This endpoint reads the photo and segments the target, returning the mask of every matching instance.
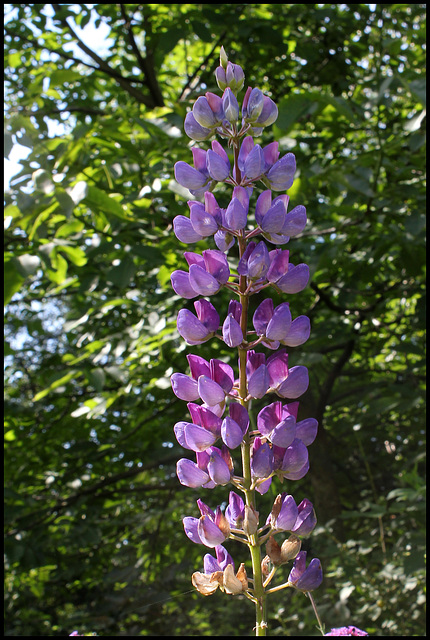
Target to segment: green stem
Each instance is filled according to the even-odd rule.
[[[255,598],[256,617],[255,636],[265,636],[267,627],[266,618],[266,602],[261,563],[261,547],[258,532],[248,535],[248,545],[250,550],[253,574],[254,588],[253,594]],[[251,467],[251,439],[248,431],[245,436],[241,446],[245,501],[248,506],[255,510],[255,490],[252,486]],[[248,410],[248,396],[246,372],[247,350],[239,347],[239,395],[241,404]],[[242,306],[241,327],[243,335],[247,335],[249,296],[247,292],[247,280],[246,276],[240,276],[240,302]],[[238,239],[240,256],[241,258],[246,248],[245,234],[243,230]]]

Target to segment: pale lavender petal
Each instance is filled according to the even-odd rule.
[[[221,403],[225,398],[224,391],[220,385],[212,380],[206,376],[200,376],[198,380],[198,392],[200,397],[207,405],[212,406]]]
[[[176,181],[181,185],[189,189],[197,189],[203,187],[207,181],[207,177],[191,166],[183,161],[180,161],[175,164],[174,171]]]
[[[207,340],[210,335],[210,333],[206,327],[196,318],[192,312],[187,309],[182,309],[178,312],[177,321],[177,326],[179,334],[185,339],[188,344],[192,345],[201,344]]]
[[[193,401],[199,399],[198,387],[197,382],[186,375],[181,373],[174,373],[171,377],[171,383],[173,391],[177,397],[182,400],[189,401]]]
[[[243,335],[242,330],[239,324],[235,319],[232,314],[229,314],[225,320],[222,328],[224,342],[231,348],[239,346],[243,341]]]
[[[182,242],[186,244],[197,242],[201,240],[203,236],[197,233],[190,220],[185,216],[179,215],[174,218],[173,222],[174,228],[174,232],[177,238]]]
[[[187,299],[191,299],[197,296],[199,292],[195,291],[190,282],[189,273],[182,270],[177,270],[172,273],[171,278],[171,283],[174,290],[180,297]]]
[[[206,237],[214,234],[218,229],[218,225],[215,219],[211,214],[206,212],[202,204],[193,204],[190,209],[190,221],[195,233],[202,237]]]
[[[192,488],[200,487],[206,484],[209,480],[209,475],[205,471],[201,469],[191,460],[183,458],[177,462],[176,470],[178,479],[182,485]]]
[[[189,275],[190,285],[197,295],[210,296],[218,292],[221,286],[217,279],[200,266],[196,265],[190,265]]]

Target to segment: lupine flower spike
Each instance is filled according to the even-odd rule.
[[[209,92],[197,98],[184,123],[185,133],[196,143],[211,140],[208,147],[192,146],[192,162],[178,161],[174,169],[177,182],[188,189],[193,197],[172,223],[177,240],[188,246],[206,239],[211,244],[200,254],[186,249],[184,268],[172,272],[171,284],[178,297],[192,302],[178,312],[177,331],[191,348],[211,340],[221,340],[233,353],[228,363],[213,357],[209,362],[193,352],[187,356],[189,372],[175,372],[170,378],[174,394],[187,403],[188,415],[174,426],[175,437],[188,454],[177,462],[177,477],[185,487],[211,489],[218,485],[231,486],[227,506],[210,507],[200,499],[196,500],[199,513],[183,516],[183,527],[189,540],[216,553],[203,555],[201,568],[192,575],[192,585],[206,597],[218,589],[231,596],[243,594],[256,605],[256,635],[267,635],[266,597],[274,591],[289,587],[310,595],[324,580],[320,560],[307,558],[306,551],[300,551],[302,539],[310,535],[317,523],[313,505],[306,497],[298,504],[289,489],[278,495],[269,514],[259,514],[256,497],[267,492],[272,481],[291,482],[303,478],[309,470],[308,448],[317,436],[318,423],[314,418],[299,419],[299,399],[309,386],[308,369],[287,351],[308,341],[311,330],[309,317],[295,313],[293,296],[308,286],[309,266],[295,261],[293,253],[281,247],[303,231],[307,220],[305,206],[298,204],[289,209],[289,196],[285,192],[292,186],[297,164],[293,153],[282,154],[276,141],[262,147],[253,140],[278,119],[278,109],[273,100],[256,87],[245,87],[245,74],[240,66],[229,61],[225,50],[221,46],[219,67],[214,72],[220,95]],[[224,546],[231,538],[249,547],[250,564],[235,562]],[[287,581],[276,586],[269,584],[281,566],[292,562]],[[227,309],[217,308],[216,293],[227,287],[232,296]],[[269,396],[266,403],[251,420],[251,401]],[[230,195],[213,195],[219,182],[232,187]],[[270,287],[285,298],[275,307],[269,293]],[[264,290],[265,295],[257,306],[252,296]],[[229,260],[227,253],[234,248],[236,259]],[[241,103],[239,93],[246,88]],[[267,555],[260,555],[265,545]]]

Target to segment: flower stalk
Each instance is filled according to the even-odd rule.
[[[307,264],[292,264],[289,251],[280,247],[304,229],[307,211],[300,205],[288,211],[289,197],[285,193],[293,183],[296,163],[291,152],[280,158],[277,141],[262,147],[253,140],[277,119],[278,110],[274,102],[257,88],[247,87],[240,111],[237,95],[244,85],[245,76],[240,66],[230,62],[221,47],[220,65],[214,74],[223,96],[210,93],[199,97],[185,119],[185,132],[199,143],[217,135],[227,142],[228,153],[217,140],[212,140],[210,149],[192,148],[194,167],[182,161],[175,164],[175,179],[190,191],[193,199],[188,202],[189,216],[179,215],[173,220],[175,234],[182,243],[191,244],[213,236],[217,249],[206,249],[201,255],[187,250],[184,254],[189,269],[173,271],[171,278],[173,289],[184,300],[193,300],[197,316],[187,308],[178,313],[178,331],[189,345],[198,345],[215,337],[237,352],[237,373],[231,365],[216,359],[206,360],[192,353],[187,356],[191,374],[174,373],[171,379],[173,392],[187,404],[191,419],[175,424],[174,431],[178,442],[196,458],[183,458],[177,462],[177,476],[184,486],[211,490],[214,486],[231,484],[241,495],[232,490],[224,512],[219,505],[214,511],[201,500],[197,501],[201,516],[183,518],[185,533],[192,542],[214,549],[216,557],[207,553],[203,559],[203,572],[197,571],[192,575],[192,583],[201,594],[209,596],[218,588],[232,596],[242,594],[255,604],[255,636],[267,634],[267,595],[288,587],[308,593],[322,584],[321,562],[315,558],[306,567],[306,551],[300,551],[301,538],[309,536],[317,523],[312,503],[305,498],[298,505],[293,497],[285,492],[278,495],[266,520],[259,520],[257,496],[267,492],[275,477],[292,482],[303,477],[309,469],[308,448],[315,439],[318,425],[315,419],[298,420],[299,398],[307,389],[309,378],[306,367],[290,364],[287,347],[302,345],[310,335],[310,322],[306,316],[291,317],[290,296],[304,289],[310,277]],[[248,545],[252,575],[248,576],[243,562],[236,571],[234,561],[222,544],[230,538]],[[227,312],[220,313],[208,299],[224,287],[238,298],[230,301]],[[251,297],[271,287],[289,299],[275,308],[271,298],[266,298],[256,307]],[[233,188],[230,201],[221,207],[213,193],[219,181]],[[293,561],[287,582],[274,586],[270,585],[280,566]],[[234,247],[238,254],[237,272],[231,272],[227,253]],[[272,401],[253,415],[252,403],[259,403],[269,393]],[[258,192],[253,221],[251,199]],[[255,351],[256,346],[268,349],[271,355]],[[274,536],[291,534],[279,543]],[[242,477],[237,474],[239,452]],[[267,555],[261,557],[264,543]],[[272,191],[281,193],[273,198]]]

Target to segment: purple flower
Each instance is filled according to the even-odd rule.
[[[291,368],[288,367],[288,355],[283,348],[269,357],[267,361],[267,368],[269,376],[270,386],[280,397],[294,399],[300,396],[307,390],[309,383],[309,376],[307,368],[303,366],[295,366]]]
[[[275,345],[264,343],[272,348],[279,348],[279,343],[285,340],[289,332],[292,322],[291,314],[288,302],[282,303],[274,310],[272,299],[265,299],[256,310],[253,317],[253,324],[256,331],[257,335],[266,337],[271,342]]]
[[[292,587],[304,592],[309,592],[314,590],[321,585],[323,578],[322,570],[320,560],[316,558],[312,559],[307,569],[306,566],[306,551],[301,551],[296,558],[292,569],[288,577],[288,581]]]
[[[247,410],[243,406],[238,403],[231,403],[229,406],[229,416],[226,416],[222,422],[221,429],[221,437],[226,446],[230,449],[234,449],[241,444],[243,438],[249,427],[249,416]]]
[[[268,442],[263,443],[259,437],[255,437],[251,449],[251,471],[253,476],[257,478],[267,478],[273,473],[273,452]]]
[[[229,394],[232,389],[234,382],[234,374],[231,366],[216,359],[211,359],[209,363],[198,355],[190,354],[186,357],[189,363],[191,374],[191,378],[185,374],[177,373],[172,374],[171,379],[172,388],[176,396],[183,400],[192,402],[200,397],[205,403],[211,407],[223,403],[225,399],[225,395]]]
[[[243,499],[239,495],[232,491],[230,491],[229,498],[229,502],[227,507],[225,511],[225,515],[231,527],[238,529],[242,528],[243,521],[245,512],[245,505]]]
[[[238,273],[241,275],[246,275],[253,280],[258,280],[264,278],[269,270],[270,262],[269,253],[266,246],[262,241],[257,244],[251,240],[238,264]]]
[[[285,293],[292,294],[302,291],[306,286],[309,280],[309,266],[303,263],[295,266],[289,262],[289,250],[276,249],[270,252],[270,266],[267,273],[267,279],[274,284],[278,288]]]
[[[220,323],[219,315],[214,306],[203,298],[193,303],[197,313],[197,318],[192,312],[187,309],[182,309],[178,312],[177,321],[177,327],[180,334],[189,345],[201,344],[205,342],[214,335],[218,328]]]
[[[294,174],[296,170],[296,163],[294,154],[288,152],[287,154],[275,162],[271,168],[266,173],[266,177],[271,189],[277,191],[286,191],[292,186],[294,179]]]
[[[218,545],[214,548],[216,555],[216,559],[209,554],[205,555],[203,560],[204,566],[204,573],[208,575],[216,571],[223,571],[229,563],[234,567],[234,562],[231,556],[222,545]]]
[[[242,69],[239,65],[229,62],[227,62],[225,67],[220,66],[216,68],[215,73],[216,80],[219,88],[223,91],[229,86],[234,93],[236,93],[241,90],[243,86],[245,77]]]
[[[289,447],[293,442],[296,436],[296,420],[295,416],[288,413],[287,410],[283,410],[282,403],[278,401],[264,407],[259,413],[257,417],[257,425],[261,434],[265,436],[274,444],[280,447],[285,448]]]
[[[292,496],[285,493],[279,495],[275,501],[274,508],[269,518],[270,523],[273,529],[276,529],[280,531],[291,531],[297,520],[298,512],[298,508],[294,499]]]
[[[228,314],[223,324],[223,340],[230,348],[238,347],[243,341],[243,333],[240,325],[241,305],[235,301],[230,301],[229,306]]]
[[[209,101],[207,96],[205,97],[202,96],[198,97],[193,106],[192,113],[196,122],[203,128],[211,129],[221,124],[224,115],[223,113],[222,104],[220,109],[215,94],[211,94],[210,101]],[[214,106],[216,110],[212,108]]]
[[[221,544],[225,539],[229,537],[230,531],[230,526],[220,507],[218,506],[215,513],[204,503],[199,499],[197,501],[201,514],[201,518],[187,517],[183,518],[184,531],[189,539],[198,544],[203,544],[209,547],[215,547]]]
[[[314,509],[312,503],[308,499],[304,499],[298,506],[298,510],[297,519],[291,531],[297,535],[308,536],[312,532],[316,525],[317,521]]]
[[[211,488],[215,486],[214,482],[210,482],[209,474],[197,464],[190,460],[182,457],[177,463],[176,468],[177,477],[182,485],[192,488],[204,487]]]
[[[208,139],[212,134],[212,130],[203,126],[197,122],[194,113],[190,112],[185,116],[184,127],[185,133],[192,139],[196,141],[202,141]]]
[[[224,149],[217,141],[212,141],[212,149],[208,150],[206,156],[206,166],[209,176],[214,180],[220,182],[224,181],[228,176],[230,172],[230,164],[228,156]]]
[[[237,231],[242,229],[246,226],[249,203],[249,197],[247,191],[242,187],[235,187],[233,191],[232,198],[227,208],[223,213],[223,226],[230,231]]]
[[[248,87],[243,100],[242,113],[243,120],[253,125],[253,127],[260,128],[268,126],[276,121],[278,114],[278,110],[276,104],[268,97],[263,94],[260,89]],[[253,134],[257,136],[257,132],[253,130]]]
[[[326,636],[366,636],[370,635],[366,632],[361,630],[354,626],[347,626],[349,627],[333,628],[329,633],[323,634]]]
[[[172,287],[179,296],[187,299],[191,299],[199,295],[208,296],[215,294],[228,280],[230,276],[229,266],[226,257],[221,251],[215,250],[204,250],[202,256],[191,252],[185,252],[184,255],[190,267],[188,273],[182,270],[177,270],[172,273],[171,278]]]

